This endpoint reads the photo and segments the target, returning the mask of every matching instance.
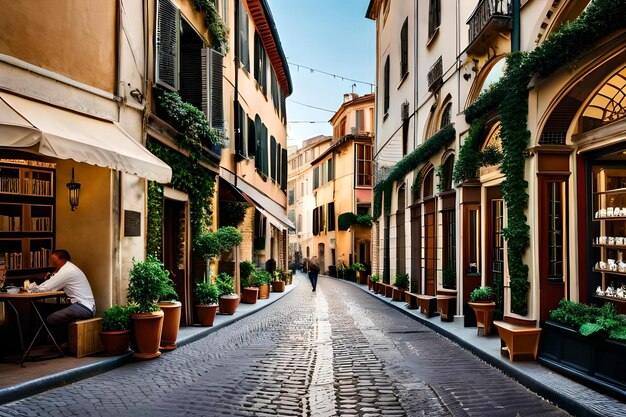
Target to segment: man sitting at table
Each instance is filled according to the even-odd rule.
[[[59,344],[64,343],[67,339],[67,327],[69,323],[79,320],[94,318],[96,309],[95,302],[91,288],[86,276],[76,265],[71,262],[70,254],[66,250],[58,249],[51,253],[50,260],[55,269],[49,278],[40,285],[35,283],[31,283],[29,288],[31,292],[64,291],[72,305],[57,311],[49,315],[46,319],[46,323],[51,327],[51,331],[62,340],[56,340]]]

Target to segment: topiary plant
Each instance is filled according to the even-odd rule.
[[[475,289],[471,291],[470,296],[470,302],[485,302],[493,300],[495,294],[493,288],[489,286],[480,287]]]
[[[256,265],[249,261],[245,260],[240,262],[240,283],[242,288],[248,287],[250,284],[250,278],[251,274],[253,274],[256,269]]]

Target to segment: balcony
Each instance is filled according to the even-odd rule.
[[[469,25],[469,42],[467,52],[473,55],[481,55],[485,53],[494,41],[499,33],[511,33],[512,7],[511,0],[481,0],[466,23]]]
[[[442,57],[440,56],[436,62],[431,67],[427,75],[428,89],[430,92],[434,92],[438,90],[442,86],[443,82],[443,74]]]

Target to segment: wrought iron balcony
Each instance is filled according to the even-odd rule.
[[[512,8],[512,4],[510,0],[481,0],[466,23],[469,25],[469,44],[468,49],[476,49],[477,46],[485,46],[493,34],[510,32],[511,28]]]
[[[429,91],[433,92],[437,90],[441,87],[443,79],[442,80],[443,74],[442,57],[440,56],[430,69],[427,75],[428,87]]]

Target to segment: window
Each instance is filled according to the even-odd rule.
[[[432,168],[426,175],[423,182],[422,194],[422,198],[426,198],[432,196],[434,193],[433,186],[434,182],[433,175],[434,170]]]
[[[315,167],[313,171],[313,189],[315,189],[319,188],[319,167]]]
[[[328,162],[328,181],[330,181],[334,180],[334,159],[329,159]]]
[[[157,83],[177,91],[179,87],[178,72],[178,63],[177,56],[180,30],[179,25],[180,21],[178,8],[169,0],[159,0],[157,4],[156,53],[156,77]]]
[[[372,183],[372,149],[371,145],[363,144],[356,144],[356,186],[367,186],[371,187]]]
[[[358,133],[366,131],[365,130],[364,110],[362,109],[356,111],[356,125],[357,131]]]
[[[429,13],[429,23],[428,30],[429,38],[433,36],[435,32],[441,23],[441,7],[440,0],[430,0]]]
[[[268,137],[267,139],[268,132],[267,128],[262,122],[258,114],[255,118],[255,133],[256,143],[255,166],[257,170],[266,176],[269,174],[268,165]]]
[[[247,143],[247,158],[255,157],[256,153],[256,123],[248,116]]]
[[[255,32],[254,43],[254,76],[258,84],[262,89],[264,94],[268,93],[267,92],[267,61],[266,57],[267,57],[261,38],[257,32]]]
[[[548,202],[548,275],[548,281],[562,282],[564,277],[564,244],[565,240],[564,225],[564,216],[563,197],[565,193],[565,182],[547,182]]]
[[[270,174],[270,178],[274,181],[276,181],[277,177],[277,166],[276,162],[277,146],[276,140],[272,135],[270,138],[270,151],[269,155],[271,160]]]
[[[282,163],[281,164],[281,182],[280,180],[282,190],[286,190],[287,187],[288,175],[287,165],[288,155],[287,149],[282,149],[281,154]]]
[[[295,201],[295,190],[291,189],[288,192],[288,205],[293,205]]]
[[[440,189],[443,191],[447,191],[452,189],[452,179],[454,167],[454,157],[450,155],[446,160],[442,167],[441,174],[440,182],[441,181]]]
[[[239,103],[237,109],[237,116],[239,132],[235,132],[235,148],[236,152],[239,157],[243,158],[247,157],[247,136],[246,136],[248,125],[248,117],[243,109]]]
[[[400,78],[404,77],[408,72],[408,16],[405,20],[400,33],[401,52],[400,57],[401,57],[400,64]]]
[[[345,116],[341,121],[340,124],[339,133],[338,137],[342,137],[346,135],[347,133],[347,120]]]
[[[480,226],[479,222],[480,214],[478,209],[469,209],[468,214],[469,222],[468,226],[469,230],[469,239],[468,237],[469,245],[468,258],[467,273],[477,274],[480,270],[480,250],[481,246],[480,235]]]
[[[390,59],[387,55],[384,66],[384,80],[383,95],[384,93],[383,102],[383,114],[387,114],[389,109],[390,99],[390,69],[389,67],[390,63]]]
[[[448,103],[443,110],[441,119],[440,128],[442,128],[450,124],[451,124],[451,117],[452,103]]]
[[[334,231],[335,229],[335,213],[334,202],[332,202],[327,205],[328,223],[328,231]]]
[[[443,255],[444,269],[448,267],[455,267],[456,249],[456,238],[455,209],[450,210],[446,210],[442,212],[443,228]]]
[[[408,150],[409,125],[409,121],[410,120],[407,119],[403,120],[402,129],[402,154],[403,156],[407,154]]]
[[[249,24],[247,15],[246,8],[243,4],[243,0],[239,0],[239,57],[241,63],[243,67],[248,72],[250,72],[249,42],[248,27]]]

